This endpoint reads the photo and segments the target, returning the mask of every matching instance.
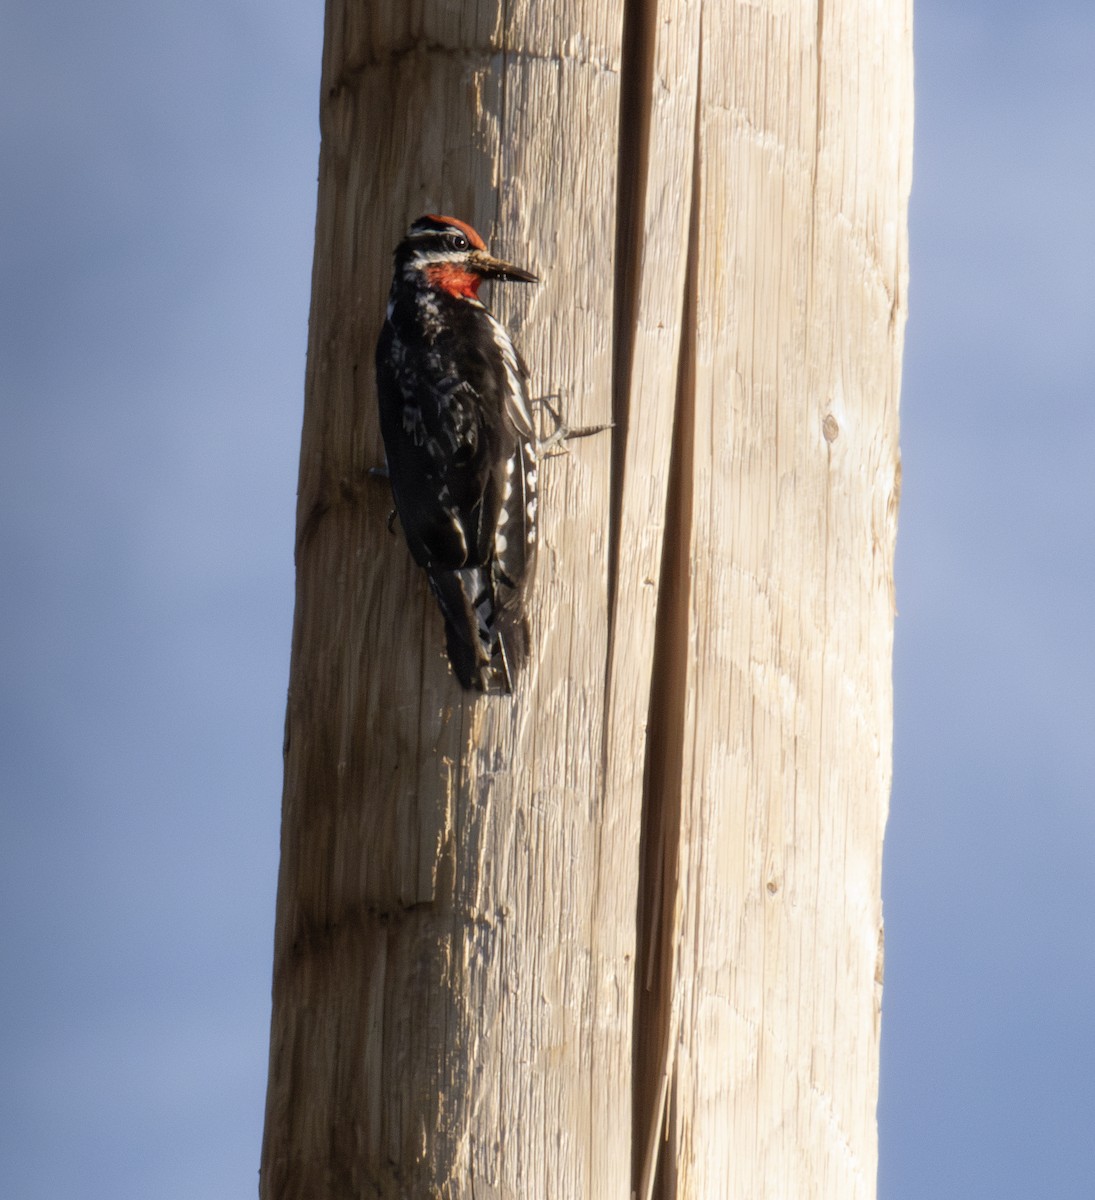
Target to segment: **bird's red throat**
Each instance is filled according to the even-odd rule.
[[[475,299],[482,279],[479,274],[468,270],[457,263],[437,263],[427,267],[425,273],[430,285],[444,291],[454,297]]]

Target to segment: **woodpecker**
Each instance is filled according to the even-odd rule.
[[[380,424],[395,505],[412,557],[425,571],[444,618],[449,662],[465,690],[509,693],[528,645],[523,603],[535,563],[538,447],[527,390],[528,372],[507,331],[477,296],[483,279],[538,283],[536,275],[490,255],[483,240],[469,224],[450,216],[426,215],[415,221],[394,252],[394,277],[376,356]]]

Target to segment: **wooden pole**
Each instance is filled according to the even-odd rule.
[[[269,1084],[261,1179],[264,1200],[365,1197],[873,1196],[875,1162],[880,849],[889,782],[891,597],[911,106],[908,10],[904,0],[827,0],[824,7],[669,0],[374,5],[328,0],[321,99],[322,146],[297,529],[298,584],[288,711]],[[532,606],[533,653],[514,697],[469,698],[447,672],[440,618],[401,539],[385,529],[391,497],[366,471],[380,460],[372,360],[396,242],[412,218],[430,210],[467,218],[499,253],[538,271],[539,288],[498,287],[490,301],[533,368],[533,394],[558,394],[573,424],[615,420],[616,426],[541,467],[541,553]]]
[[[694,394],[684,475],[691,480],[690,508],[677,530],[689,551],[678,875],[669,1004],[677,1034],[671,1056],[660,1194],[702,1197],[874,1197],[877,1168],[875,1113],[882,962],[881,853],[891,774],[893,554],[900,477],[897,418],[907,281],[906,217],[911,153],[911,27],[906,3],[829,0],[815,11],[789,4],[704,5],[697,168],[701,187],[695,263]]]

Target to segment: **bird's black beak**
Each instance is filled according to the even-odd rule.
[[[510,281],[533,283],[539,282],[538,277],[532,273],[503,260],[495,258],[485,251],[476,251],[465,259],[467,265],[484,277]]]

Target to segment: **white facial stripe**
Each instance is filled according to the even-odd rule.
[[[469,255],[465,252],[434,250],[432,251],[418,251],[408,260],[407,267],[411,269],[419,269],[433,264],[454,263],[463,262]]]

